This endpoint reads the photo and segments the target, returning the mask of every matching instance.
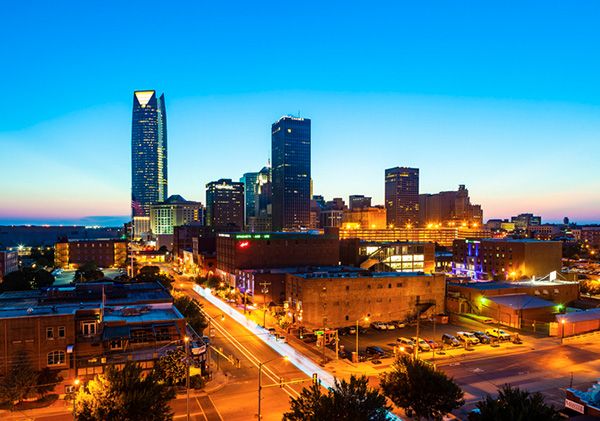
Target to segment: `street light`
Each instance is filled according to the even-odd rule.
[[[76,401],[76,391],[80,383],[80,379],[76,378],[75,378],[73,382],[73,418],[75,421],[76,417],[76,409],[75,405]]]
[[[356,322],[356,347],[355,345],[356,351],[356,362],[359,362],[359,321],[362,319],[357,319]],[[365,320],[363,321],[368,322],[370,317],[366,316],[361,320]]]
[[[191,420],[190,419],[189,399],[190,379],[190,372],[189,349],[189,343],[190,339],[187,335],[184,338],[185,347],[186,361],[186,403],[187,421]]]
[[[277,359],[283,358],[286,361],[290,360],[288,356],[282,356],[280,355],[264,362],[260,362],[258,368],[258,415],[257,417],[259,421],[260,421],[261,417],[261,402],[262,396],[261,398],[262,388],[262,370],[263,366]]]
[[[564,337],[565,323],[566,321],[563,317],[561,320],[562,327],[561,331],[561,345],[562,345],[564,341]]]

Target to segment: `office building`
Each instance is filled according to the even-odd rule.
[[[244,184],[240,182],[234,182],[230,179],[219,179],[221,180],[211,182],[206,185],[206,225],[215,227],[234,226],[243,229],[244,225]]]
[[[387,220],[388,226],[409,228],[418,226],[419,220],[419,169],[415,168],[399,167],[385,169],[385,203],[387,214]]]
[[[167,186],[167,130],[165,100],[164,94],[157,98],[155,90],[135,91],[133,98],[132,136],[132,216],[149,216],[151,204],[165,201],[168,195]]]
[[[5,275],[18,270],[18,266],[19,262],[18,259],[18,251],[10,251],[6,250],[4,251],[0,251],[0,283],[1,283]]]
[[[58,268],[75,268],[89,262],[93,262],[100,268],[121,267],[125,267],[127,256],[127,242],[124,240],[83,240],[63,241],[55,244],[55,266]]]
[[[310,224],[311,172],[311,119],[284,116],[272,125],[272,228],[277,231],[295,231],[308,228]]]
[[[558,241],[542,241],[531,239],[488,239],[477,240],[455,240],[453,244],[453,269],[454,273],[468,276],[474,279],[510,280],[514,281],[524,278],[540,278],[561,270],[562,264],[562,243]]]
[[[536,216],[531,213],[523,213],[516,216],[511,217],[511,222],[515,224],[515,228],[519,230],[525,230],[531,226],[538,226],[542,224],[541,216]]]
[[[342,227],[346,229],[387,229],[386,209],[382,206],[377,206],[373,207],[356,207],[343,213]]]
[[[366,197],[363,195],[350,195],[349,198],[349,208],[351,211],[364,208],[368,208],[371,207],[371,202],[372,198],[370,197]]]
[[[471,204],[468,190],[464,185],[460,185],[457,191],[446,191],[435,194],[423,194],[419,195],[419,217],[421,226],[437,225],[438,224],[450,226],[481,226],[483,222],[483,213],[480,205]]]
[[[421,242],[433,242],[443,246],[452,246],[455,239],[478,238],[486,238],[490,237],[490,231],[481,228],[459,227],[401,228],[377,229],[368,229],[347,227],[343,226],[339,231],[339,239],[358,238],[365,241],[380,242],[393,242],[398,241]]]
[[[153,235],[174,234],[174,227],[194,223],[203,224],[204,208],[200,202],[188,201],[179,195],[173,195],[163,202],[152,204],[150,208],[150,216],[151,230]]]
[[[580,235],[581,241],[593,248],[596,249],[600,248],[600,226],[586,226],[581,229],[581,233]]]
[[[256,216],[256,210],[257,206],[256,201],[256,185],[258,181],[258,172],[250,172],[244,174],[240,179],[240,181],[244,186],[245,222],[247,226],[249,218]]]
[[[422,272],[429,273],[434,271],[436,266],[435,248],[435,244],[431,242],[427,243],[407,242],[372,242],[364,241],[354,238],[352,239],[340,240],[340,260],[342,265],[346,265],[358,267],[367,270],[385,272]]]
[[[445,276],[441,274],[435,274],[361,271],[357,272],[332,272],[320,271],[301,274],[287,274],[286,279],[286,297],[291,298],[289,308],[304,325],[309,328],[338,327],[355,325],[357,320],[361,322],[367,315],[370,320],[386,322],[394,320],[404,320],[415,317],[419,314],[426,316],[444,312]]]

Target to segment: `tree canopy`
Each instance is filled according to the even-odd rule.
[[[176,349],[167,352],[156,361],[155,370],[157,377],[162,379],[170,385],[175,385],[182,384],[186,379],[186,372],[187,366],[186,359],[186,355],[184,351],[180,349]]]
[[[194,331],[200,335],[207,326],[207,320],[200,310],[200,305],[197,300],[184,295],[182,295],[174,299],[174,305],[182,314],[186,319],[187,323],[191,326]]]
[[[410,417],[441,420],[443,416],[464,404],[463,392],[455,382],[444,373],[437,370],[429,364],[420,360],[414,360],[406,354],[397,359],[391,371],[383,374],[381,378],[381,387],[386,395],[399,407],[405,410],[406,414]]]
[[[0,283],[0,291],[20,291],[44,288],[52,285],[55,280],[54,276],[49,272],[40,268],[24,268],[17,271],[11,272],[6,275],[5,276],[2,283]]]
[[[344,421],[348,420],[359,421],[383,421],[387,419],[387,412],[391,408],[387,406],[385,397],[379,391],[368,386],[368,380],[365,376],[357,377],[353,375],[348,383],[346,380],[336,381],[332,389],[324,392],[320,385],[314,384],[308,388],[304,388],[298,398],[292,398],[290,410],[283,415],[283,421],[319,421],[323,420],[334,421]]]
[[[557,410],[552,406],[546,404],[542,395],[538,392],[532,394],[525,390],[522,390],[517,387],[513,388],[508,384],[499,389],[497,398],[487,395],[485,399],[481,401],[476,405],[479,412],[471,412],[469,415],[469,421],[559,421],[561,418]]]
[[[104,278],[104,273],[100,270],[95,262],[89,262],[82,264],[76,271],[73,280],[76,282],[92,282],[100,280]]]
[[[78,390],[75,400],[75,419],[81,421],[128,420],[162,421],[173,419],[173,414],[169,404],[170,400],[175,397],[175,390],[157,377],[154,372],[146,376],[142,375],[142,370],[138,364],[131,362],[127,362],[121,371],[111,366],[105,374],[98,375]]]

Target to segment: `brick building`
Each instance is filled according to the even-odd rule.
[[[244,290],[254,290],[251,285],[239,284],[241,271],[248,269],[262,269],[309,266],[333,266],[339,264],[339,241],[336,235],[307,233],[279,232],[254,234],[240,233],[223,233],[218,235],[216,244],[217,250],[217,274],[226,279],[229,284]]]
[[[554,271],[560,271],[562,266],[562,243],[557,241],[544,241],[529,239],[487,239],[478,240],[455,240],[453,244],[453,273],[469,276],[476,279],[517,280],[525,278],[543,277]]]
[[[119,284],[104,282],[81,284],[71,287],[56,287],[43,291],[7,292],[0,295],[0,375],[6,375],[17,352],[23,350],[27,352],[34,369],[39,370],[47,367],[58,371],[68,385],[74,377],[85,378],[103,372],[107,365],[118,365],[130,360],[138,362],[145,370],[153,367],[155,359],[170,349],[181,346],[186,334],[193,337],[193,350],[201,351],[200,339],[189,330],[182,315],[174,306],[170,295],[159,283]],[[200,355],[198,359],[202,364],[204,356]],[[56,389],[61,394],[64,390]]]
[[[417,312],[423,314],[444,312],[445,276],[441,274],[405,273],[392,272],[388,273],[363,271],[355,272],[329,272],[325,271],[300,274],[289,274],[286,278],[286,296],[298,320],[308,327],[338,327],[352,325],[358,320],[367,316],[374,321],[402,320],[416,316]]]
[[[124,267],[127,259],[127,242],[123,240],[107,239],[109,240],[86,240],[66,241],[60,242],[55,244],[55,266],[61,268],[73,268],[89,262],[94,262],[97,266],[102,268],[117,267]]]

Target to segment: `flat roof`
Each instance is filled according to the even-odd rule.
[[[558,322],[562,323],[563,319],[566,323],[573,323],[586,321],[593,320],[600,320],[600,308],[595,308],[589,310],[577,312],[562,314],[556,316]]]
[[[364,278],[368,279],[379,278],[386,278],[390,277],[397,278],[406,277],[425,276],[430,277],[433,275],[422,272],[374,272],[362,270],[363,271],[342,271],[332,272],[324,271],[320,272],[316,271],[307,273],[302,273],[294,274],[294,276],[301,277],[305,279],[334,278]]]
[[[504,282],[497,281],[473,282],[464,283],[456,282],[449,282],[448,285],[451,286],[462,287],[484,291],[489,290],[514,288],[531,287],[547,287],[578,284],[578,282],[566,281],[558,281],[543,280],[539,281],[535,280],[525,280],[527,281]]]
[[[539,308],[556,307],[555,303],[537,297],[524,294],[509,294],[505,295],[485,297],[496,304],[518,310]]]
[[[325,234],[317,230],[309,230],[311,231],[299,232],[267,232],[245,233],[241,232],[219,233],[218,237],[226,238],[245,239],[249,240],[254,239],[266,239],[289,238],[309,238],[320,237],[324,238],[335,237],[335,235],[331,234]]]
[[[114,322],[137,323],[142,323],[178,320],[183,319],[183,316],[178,312],[174,306],[169,308],[151,308],[143,306],[131,306],[117,309],[109,307],[105,308],[104,313],[104,322],[109,323]]]

